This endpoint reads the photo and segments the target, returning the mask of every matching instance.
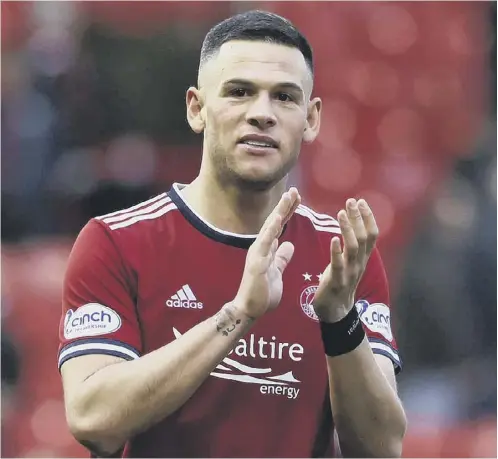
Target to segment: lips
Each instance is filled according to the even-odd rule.
[[[278,148],[278,143],[272,138],[268,136],[261,135],[255,134],[251,134],[242,137],[239,141],[238,144],[244,144],[256,147],[265,148]]]

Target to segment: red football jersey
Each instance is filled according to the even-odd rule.
[[[317,319],[312,304],[320,275],[329,263],[331,237],[341,233],[337,221],[301,205],[286,226],[281,238],[295,244],[295,254],[284,274],[284,293],[279,307],[259,320],[184,405],[173,414],[145,432],[129,440],[123,452],[123,457],[304,457],[319,456],[330,450],[334,429],[330,411],[326,362]],[[256,236],[234,234],[216,228],[198,216],[183,200],[181,190],[184,185],[175,184],[170,191],[133,207],[93,219],[83,228],[71,252],[63,292],[63,315],[60,328],[59,368],[67,359],[86,354],[109,354],[128,359],[138,358],[175,340],[192,327],[214,314],[235,296],[241,280],[247,251]],[[374,352],[389,356],[398,372],[401,363],[390,325],[388,282],[379,253],[375,249],[357,290],[357,306]]]

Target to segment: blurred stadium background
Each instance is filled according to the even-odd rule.
[[[347,2],[343,3],[297,2],[2,2],[1,46],[2,250],[2,368],[2,457],[80,457],[88,454],[70,438],[65,422],[60,383],[56,365],[61,286],[67,256],[76,235],[89,218],[130,205],[169,188],[172,181],[187,182],[195,176],[200,162],[200,139],[191,134],[185,119],[184,92],[195,80],[198,55],[203,36],[214,23],[234,13],[256,7],[281,13],[296,23],[310,39],[316,54],[316,94],[324,98],[323,130],[316,144],[305,148],[291,181],[299,187],[307,204],[334,215],[348,196],[363,196],[371,203],[382,231],[380,245],[390,276],[397,337],[406,368],[399,378],[400,392],[409,417],[409,431],[404,450],[404,457],[496,457],[496,2]]]

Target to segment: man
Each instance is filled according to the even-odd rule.
[[[332,454],[335,430],[344,456],[399,456],[406,425],[404,412],[396,393],[395,371],[401,366],[389,321],[387,280],[375,242],[378,227],[366,202],[350,199],[336,220],[305,207],[295,187],[285,192],[287,174],[297,160],[302,141],[312,142],[319,132],[321,100],[312,97],[313,61],[310,46],[292,24],[275,14],[253,11],[227,19],[207,33],[201,52],[198,87],[187,89],[187,118],[192,129],[204,136],[202,165],[198,176],[189,186],[175,184],[170,191],[143,203],[91,220],[79,235],[70,257],[64,286],[59,365],[63,380],[67,418],[73,435],[95,454],[131,457],[306,457]]]

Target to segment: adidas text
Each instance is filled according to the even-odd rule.
[[[170,299],[166,301],[166,305],[169,307],[180,308],[186,308],[201,309],[203,308],[203,304],[204,303],[190,300],[174,300]]]
[[[197,301],[197,299],[189,285],[185,284],[173,295],[165,302],[168,307],[180,308],[203,309],[203,303]]]

